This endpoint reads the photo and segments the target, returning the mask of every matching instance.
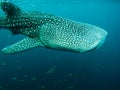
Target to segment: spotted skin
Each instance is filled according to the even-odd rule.
[[[93,26],[93,25],[80,22],[73,21],[71,20],[56,16],[44,13],[34,12],[30,12],[26,13],[20,9],[15,5],[9,2],[1,2],[1,6],[2,10],[6,13],[6,17],[1,17],[0,20],[0,27],[3,28],[9,29],[13,34],[22,34],[27,36],[26,38],[12,45],[2,49],[2,52],[8,54],[21,52],[32,48],[40,46],[47,47],[54,49],[71,51],[78,52],[85,52],[93,50],[98,47],[102,45],[106,38],[107,34],[108,33],[104,30],[96,26]]]

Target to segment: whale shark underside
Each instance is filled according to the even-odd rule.
[[[106,38],[107,34],[108,33],[104,30],[96,26],[94,26],[90,24],[79,22],[74,21],[57,16],[56,16],[49,14],[37,12],[27,12],[27,13],[22,10],[17,6],[10,2],[1,2],[0,5],[1,9],[5,12],[5,16],[4,17],[0,17],[0,28],[8,29],[9,30],[14,34],[22,34],[28,37],[10,46],[3,48],[2,51],[4,53],[9,54],[21,52],[26,50],[40,46],[54,49],[71,51],[76,52],[85,52],[93,50],[98,47],[102,45]]]

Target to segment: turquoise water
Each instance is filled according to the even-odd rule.
[[[20,7],[22,9],[27,12],[28,11],[35,11],[44,12],[64,17],[72,20],[89,23],[100,27],[105,29],[108,33],[107,39],[103,45],[98,49],[88,53],[78,53],[59,51],[43,48],[37,48],[20,53],[12,55],[6,55],[1,52],[0,53],[0,90],[120,90],[120,56],[119,58],[120,52],[120,42],[119,38],[120,38],[119,32],[120,28],[120,1],[118,0],[70,0],[59,1],[57,0],[28,0],[30,1],[24,0],[9,0],[9,1],[14,3]],[[17,35],[13,36],[9,31],[5,30],[1,29],[3,30],[0,30],[0,49],[1,49],[6,46],[10,45],[20,40],[26,36],[21,35]],[[0,12],[2,17],[4,14],[1,9]]]

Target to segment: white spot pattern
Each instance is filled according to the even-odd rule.
[[[100,28],[99,27],[84,23],[78,22],[73,21],[59,17],[52,15],[44,13],[33,12],[27,13],[23,13],[22,11],[22,13],[16,16],[8,18],[4,17],[0,18],[0,27],[5,28],[11,29],[12,32],[16,34],[23,34],[29,36],[29,37],[15,44],[5,48],[2,50],[3,52],[8,54],[11,53],[15,53],[27,50],[28,49],[33,48],[38,46],[42,46],[49,47],[55,49],[68,50],[78,52],[84,52],[92,50],[97,47],[101,45],[105,39],[107,34],[107,32]],[[15,7],[16,9],[16,6]]]

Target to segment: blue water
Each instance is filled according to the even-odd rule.
[[[0,51],[0,90],[120,90],[120,30],[120,1],[118,0],[62,0],[27,0],[10,0],[17,5],[22,9],[25,11],[37,11],[49,13],[67,18],[72,20],[89,23],[100,27],[105,29],[108,33],[107,39],[103,45],[98,49],[88,53],[78,53],[59,51],[43,48],[41,47],[30,50],[20,53],[12,55],[6,55],[4,54]],[[14,43],[24,38],[26,36],[18,35],[12,36],[10,32],[2,29],[0,32],[0,49],[4,47]],[[2,17],[4,15],[1,9],[0,13]]]

